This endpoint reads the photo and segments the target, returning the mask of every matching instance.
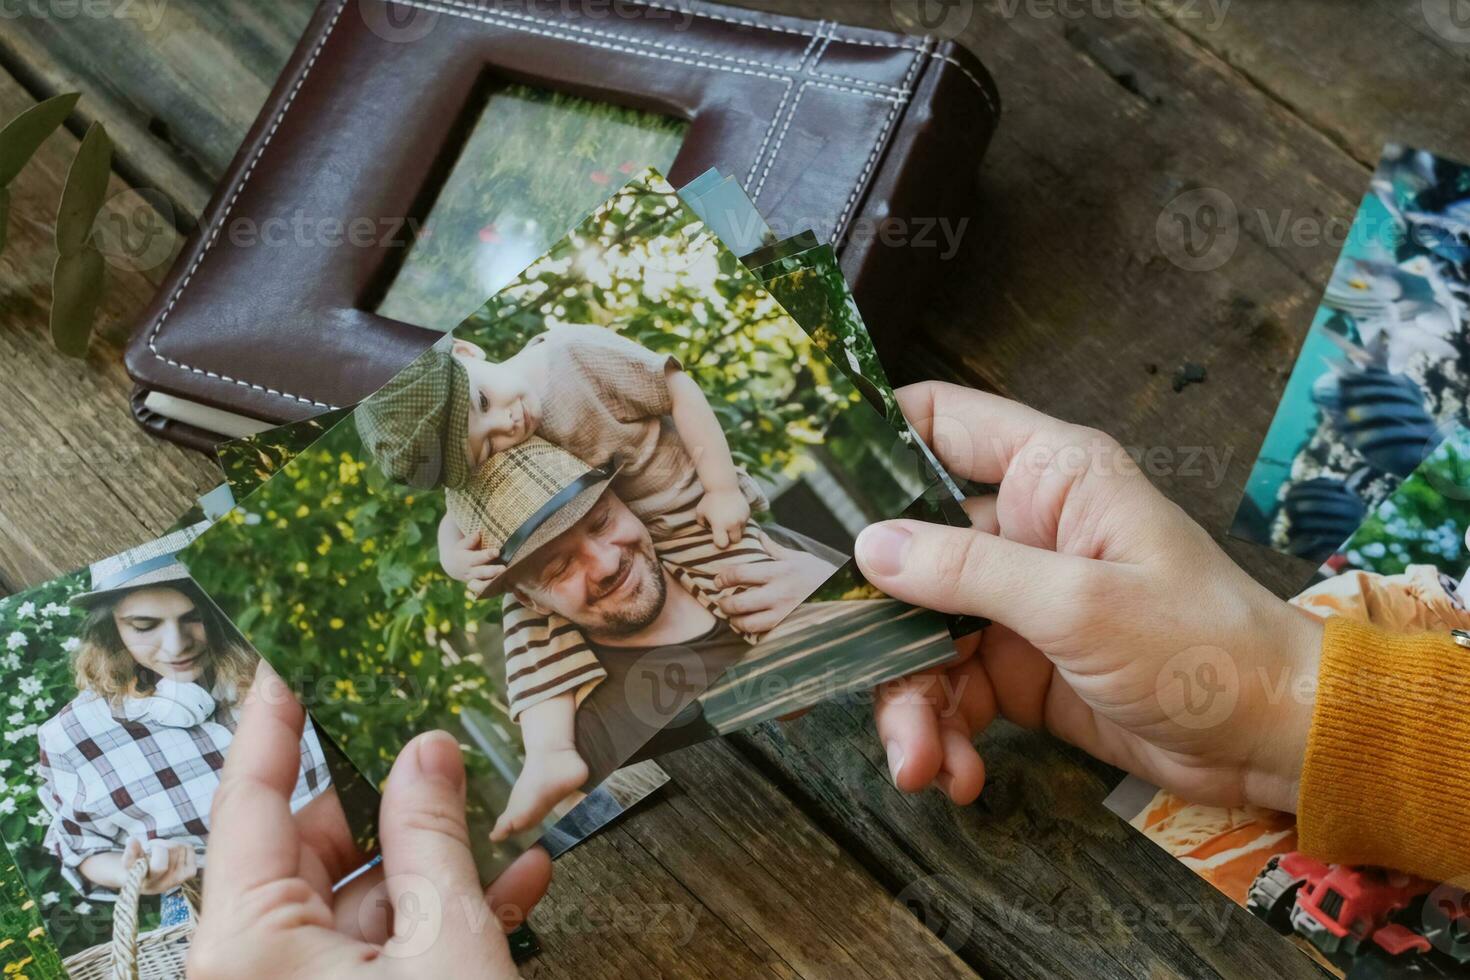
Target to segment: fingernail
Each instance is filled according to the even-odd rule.
[[[904,555],[912,535],[902,527],[888,524],[878,524],[866,528],[858,537],[855,548],[857,559],[866,572],[883,576],[894,576],[902,573]]]
[[[906,759],[902,747],[895,741],[890,740],[886,744],[886,751],[891,777],[896,787]]]
[[[453,736],[443,731],[433,731],[418,740],[416,753],[418,768],[421,774],[446,780],[453,786],[458,787],[465,782],[465,772],[459,744]]]

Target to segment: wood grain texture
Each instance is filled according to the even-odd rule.
[[[67,168],[78,143],[66,130],[52,135],[11,187],[14,198],[8,247],[0,258],[0,356],[7,379],[0,386],[0,569],[0,586],[11,592],[155,537],[173,523],[196,496],[221,481],[217,469],[201,457],[147,437],[132,421],[126,404],[132,386],[121,364],[121,350],[132,322],[151,296],[154,286],[143,274],[109,262],[105,297],[98,315],[98,330],[85,361],[62,357],[51,345],[48,323],[52,267],[55,261],[54,220]],[[0,71],[0,118],[10,119],[35,101],[8,75]],[[114,177],[110,190],[114,208],[127,205],[126,184]]]
[[[559,861],[552,893],[530,920],[546,952],[526,971],[531,977],[598,976],[885,978],[973,977],[972,971],[809,818],[720,741],[672,754],[661,761],[674,781],[610,832],[593,839]]]
[[[1120,16],[1125,5],[1020,3],[975,3],[962,37],[997,77],[1005,109],[998,136],[978,173],[983,210],[940,288],[912,299],[914,323],[872,325],[896,378],[938,377],[993,388],[1156,453],[1155,482],[1221,539],[1337,253],[1337,242],[1289,233],[1293,222],[1351,221],[1382,142],[1395,138],[1470,160],[1465,100],[1470,45],[1438,31],[1420,0],[1233,0],[1217,22],[1206,18],[1212,4],[1151,0],[1146,15]],[[1043,737],[1000,726],[983,740],[990,784],[979,805],[958,812],[933,794],[906,798],[891,788],[866,706],[847,703],[664,760],[677,784],[560,863],[553,893],[534,919],[547,952],[527,968],[530,976],[857,976],[1318,977],[1301,955],[1099,807],[1119,774]],[[0,580],[12,589],[154,533],[211,477],[204,463],[140,435],[128,420],[117,344],[125,322],[147,297],[149,275],[117,276],[105,310],[111,326],[84,367],[52,355],[44,335],[51,213],[74,139],[59,135],[17,185],[15,237],[0,264],[0,358],[17,382],[2,387]],[[71,132],[102,119],[118,144],[119,172],[138,186],[162,189],[189,223],[231,157],[314,6],[309,0],[170,0],[159,23],[7,21],[0,43],[0,115],[70,86],[86,92]],[[1181,193],[1203,187],[1224,193],[1239,212],[1240,242],[1220,268],[1193,273],[1170,261],[1157,233],[1160,214]],[[911,4],[848,0],[744,0],[751,7],[892,29]],[[1305,580],[1303,564],[1229,540],[1228,551],[1283,595]],[[1186,361],[1206,366],[1209,380],[1175,393],[1170,376]]]

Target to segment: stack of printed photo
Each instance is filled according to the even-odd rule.
[[[401,373],[357,406],[221,446],[226,484],[164,537],[0,602],[0,683],[9,694],[0,766],[0,824],[13,864],[0,872],[6,894],[0,942],[26,951],[39,972],[105,972],[117,929],[151,956],[180,961],[197,918],[211,800],[245,693],[261,659],[271,664],[310,711],[294,808],[341,806],[370,855],[377,791],[399,749],[418,733],[443,728],[460,740],[469,770],[471,840],[487,880],[532,843],[564,851],[668,778],[649,760],[677,748],[754,726],[952,659],[954,638],[976,627],[887,599],[862,580],[850,559],[856,534],[871,521],[905,514],[965,524],[961,493],[906,423],[830,247],[808,234],[778,243],[736,182],[711,172],[680,192],[651,169],[625,174],[626,183]]]
[[[1319,617],[1344,616],[1401,631],[1470,629],[1470,364],[1470,167],[1405,147],[1389,146],[1355,221],[1247,486],[1234,533],[1322,564],[1310,583],[1292,602]],[[1194,805],[1130,777],[1110,797],[1107,804],[1165,850],[1342,976],[1470,976],[1470,938],[1464,928],[1470,882],[1433,882],[1383,868],[1325,865],[1299,852],[1293,816],[1248,806],[1228,808]],[[1423,747],[1427,757],[1454,749],[1452,741]],[[1298,696],[1285,686],[1279,696]]]

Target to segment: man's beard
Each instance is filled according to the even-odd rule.
[[[611,637],[623,637],[637,633],[654,622],[662,612],[667,600],[667,584],[660,565],[653,554],[641,550],[628,556],[627,561],[631,563],[642,562],[647,572],[645,585],[625,601],[617,604],[604,612],[597,631]]]

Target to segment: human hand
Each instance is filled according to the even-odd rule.
[[[741,541],[745,525],[751,514],[749,504],[739,489],[731,489],[705,492],[696,506],[696,515],[700,523],[710,530],[717,547],[723,549]]]
[[[465,583],[470,594],[476,598],[482,598],[495,584],[506,570],[506,566],[499,562],[499,549],[483,545],[480,533],[468,536],[462,535],[455,529],[454,533],[441,541],[440,554],[442,568],[450,578]]]
[[[131,838],[125,847],[122,860],[123,870],[130,869],[139,859],[147,859],[149,867],[140,892],[145,895],[156,895],[166,893],[193,879],[198,871],[197,855],[194,847],[186,843],[156,839],[145,842],[138,838]]]
[[[279,678],[263,664],[246,704],[213,803],[201,920],[189,954],[188,975],[202,978],[313,977],[372,972],[376,975],[513,977],[517,975],[504,935],[544,893],[550,877],[550,858],[539,848],[525,853],[487,890],[482,890],[469,847],[465,816],[465,771],[457,742],[442,731],[419,736],[402,749],[385,786],[379,824],[384,862],[333,892],[333,885],[362,864],[335,793],[324,794],[293,816],[288,805],[297,777],[304,713]]]
[[[1196,802],[1224,805],[1247,803],[1294,811],[1320,649],[1321,622],[1277,599],[1230,561],[1203,529],[1153,487],[1118,443],[1102,433],[1061,422],[1002,398],[932,382],[899,391],[905,413],[955,476],[1000,487],[998,494],[969,502],[973,531],[898,520],[868,528],[859,538],[855,555],[870,583],[897,598],[946,612],[985,616],[996,624],[965,646],[971,657],[886,687],[878,694],[877,722],[897,785],[912,792],[936,782],[958,803],[978,796],[985,772],[971,740],[998,714],[1026,727],[1044,728],[1110,763]]]
[[[740,588],[744,590],[719,599],[720,607],[732,627],[750,635],[764,634],[777,626],[838,570],[835,566],[810,553],[780,546],[762,532],[760,538],[772,560],[735,566],[718,573],[715,578],[716,587],[722,590]]]
[[[536,826],[558,804],[584,784],[589,776],[588,765],[574,747],[540,751],[528,751],[521,772],[514,785],[505,810],[498,819],[490,835],[490,840],[498,842]]]

